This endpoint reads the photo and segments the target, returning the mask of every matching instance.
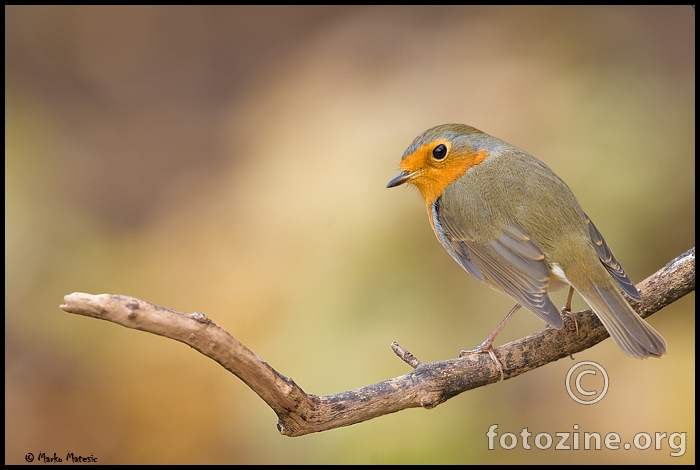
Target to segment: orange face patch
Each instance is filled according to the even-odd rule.
[[[437,140],[421,146],[413,153],[404,158],[400,165],[401,170],[408,172],[407,182],[417,187],[428,207],[444,192],[447,187],[463,175],[471,167],[484,161],[489,155],[484,149],[474,152],[465,150],[453,151],[450,141],[444,140]],[[447,155],[441,159],[436,159],[433,155],[433,150],[441,144],[447,146]]]

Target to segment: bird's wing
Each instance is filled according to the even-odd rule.
[[[477,267],[472,263],[469,249],[464,240],[464,236],[454,236],[457,232],[451,228],[446,228],[442,226],[442,222],[438,216],[437,202],[430,206],[431,222],[435,233],[438,239],[444,247],[457,263],[477,280],[483,283],[484,277]]]
[[[593,245],[603,265],[614,278],[626,294],[636,301],[641,302],[641,297],[637,289],[622,266],[615,257],[601,234],[586,214],[586,220]]]
[[[440,228],[442,233],[437,236],[456,261],[476,278],[480,280],[486,279],[510,296],[518,303],[526,307],[547,323],[556,328],[561,328],[563,324],[560,311],[552,302],[547,292],[550,279],[550,272],[542,252],[531,240],[524,230],[514,223],[510,225],[495,239],[484,242],[477,242],[468,238],[447,220],[440,219]]]

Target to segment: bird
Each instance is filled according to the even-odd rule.
[[[387,189],[406,184],[414,185],[424,200],[430,224],[438,240],[455,261],[475,279],[510,297],[517,303],[489,337],[476,349],[461,351],[460,357],[474,353],[488,353],[503,377],[503,368],[493,351],[493,341],[514,313],[523,306],[553,328],[560,329],[564,324],[562,314],[570,314],[572,294],[577,291],[597,316],[617,346],[626,354],[635,358],[659,357],[666,352],[666,343],[662,336],[635,313],[621,292],[640,303],[640,293],[566,183],[541,161],[528,153],[504,141],[465,124],[443,124],[429,129],[417,136],[401,156],[400,173],[387,184]],[[561,311],[552,302],[549,293],[569,285],[568,301]]]

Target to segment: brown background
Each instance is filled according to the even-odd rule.
[[[463,394],[430,411],[413,409],[343,429],[292,439],[277,434],[275,416],[254,393],[212,361],[173,341],[60,311],[63,295],[74,291],[129,294],[180,311],[202,311],[311,394],[331,394],[406,373],[408,369],[388,348],[396,340],[424,361],[442,360],[481,343],[511,306],[511,301],[475,282],[452,261],[431,233],[423,205],[415,190],[384,188],[397,171],[400,154],[420,131],[444,122],[468,123],[524,149],[546,162],[569,184],[634,280],[640,281],[695,244],[695,13],[683,7],[5,7],[6,227],[5,462],[24,463],[26,453],[94,455],[103,463],[691,463],[695,461],[694,293],[650,319],[668,342],[669,354],[658,361],[626,358],[609,340],[575,357],[603,364],[612,380],[608,396],[595,406],[577,405],[565,393],[564,378],[573,361],[563,360],[518,378]],[[686,455],[672,459],[669,448],[625,451],[488,450],[485,433],[495,423],[500,433],[541,432],[618,432],[626,443],[638,432],[688,432]],[[499,338],[499,344],[542,329],[542,322],[522,312]]]

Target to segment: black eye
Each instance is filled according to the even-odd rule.
[[[437,160],[441,160],[445,157],[447,153],[447,149],[445,145],[441,144],[434,148],[433,153],[433,157]]]

